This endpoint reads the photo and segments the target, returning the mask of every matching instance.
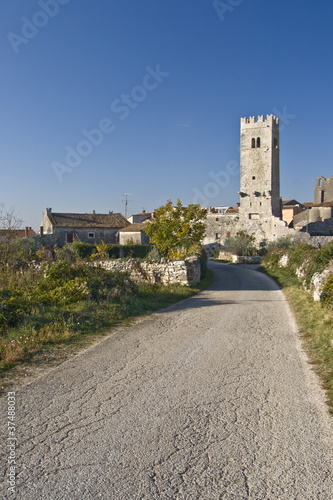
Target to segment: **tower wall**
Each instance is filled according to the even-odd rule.
[[[263,219],[271,216],[280,217],[281,215],[280,199],[279,166],[279,119],[272,115],[267,115],[267,119],[260,115],[256,121],[255,117],[241,119],[241,158],[240,201],[240,215],[249,219]]]

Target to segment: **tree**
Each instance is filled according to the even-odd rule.
[[[207,215],[207,211],[201,208],[199,204],[191,204],[187,207],[183,207],[181,202],[178,198],[176,207],[172,206],[172,201],[168,200],[166,204],[158,208],[155,212],[155,222],[146,224],[145,231],[152,243],[155,243],[160,253],[168,257],[173,257],[179,252],[186,253],[190,247],[200,242],[204,238],[206,227],[204,221]]]
[[[239,230],[234,237],[227,239],[224,246],[227,251],[233,252],[237,255],[247,256],[256,254],[256,249],[254,245],[255,239],[254,235],[249,235],[245,230]]]
[[[15,208],[7,209],[4,203],[0,203],[0,229],[8,231],[9,235],[13,233],[14,235],[13,231],[18,230],[20,227],[22,223],[22,219],[20,219],[15,213]]]
[[[14,264],[27,250],[27,246],[17,241],[17,230],[21,227],[22,221],[15,213],[15,208],[7,209],[4,203],[0,203],[0,231],[1,229],[0,238],[0,267],[3,268]]]

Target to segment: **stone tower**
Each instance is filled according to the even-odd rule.
[[[241,157],[240,161],[241,167],[240,192],[240,216],[244,218],[262,220],[272,216],[277,217],[281,216],[280,200],[279,161],[279,119],[272,115],[267,115],[266,121],[263,116],[259,116],[257,122],[255,117],[241,119]]]

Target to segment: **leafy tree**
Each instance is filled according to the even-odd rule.
[[[153,224],[147,223],[144,230],[149,237],[151,242],[156,244],[158,251],[163,255],[170,257],[183,255],[194,245],[202,240],[205,234],[206,227],[204,221],[208,212],[201,208],[199,204],[191,204],[187,207],[183,207],[181,202],[178,198],[176,207],[172,206],[172,201],[168,200],[166,204],[158,208],[155,212],[155,220]]]

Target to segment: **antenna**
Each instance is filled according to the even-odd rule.
[[[123,193],[123,196],[125,196],[125,217],[127,220],[127,214],[128,200],[128,196],[129,196],[133,195],[129,193]]]

